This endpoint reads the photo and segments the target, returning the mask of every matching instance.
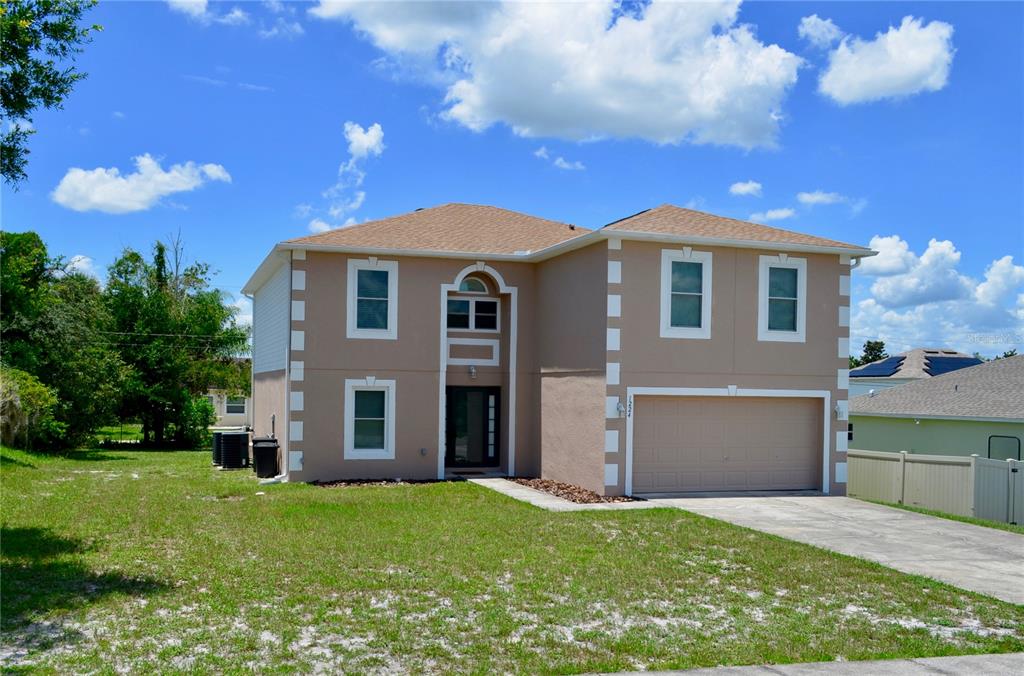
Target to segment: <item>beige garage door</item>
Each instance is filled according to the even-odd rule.
[[[633,454],[633,493],[821,489],[822,400],[795,398],[685,397],[639,397],[635,398]]]

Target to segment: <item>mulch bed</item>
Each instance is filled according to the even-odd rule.
[[[510,478],[510,480],[525,486],[557,496],[575,503],[610,503],[631,502],[637,499],[627,496],[603,496],[593,491],[571,484],[546,479],[532,478]]]
[[[437,483],[437,480],[396,480],[392,479],[376,480],[367,479],[365,480],[347,480],[325,481],[314,481],[309,483],[311,485],[328,488],[337,488],[361,486],[397,486],[411,484],[418,484]]]

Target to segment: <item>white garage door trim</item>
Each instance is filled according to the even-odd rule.
[[[831,391],[824,390],[744,389],[733,386],[722,388],[633,387],[627,387],[625,494],[632,495],[633,472],[634,396],[683,396],[706,397],[762,397],[785,398],[819,398],[823,400],[823,425],[822,490],[823,494],[829,494],[830,480],[829,459],[831,436],[830,426],[831,420],[831,411],[830,407]]]

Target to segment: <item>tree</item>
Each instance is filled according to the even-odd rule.
[[[36,131],[31,128],[32,114],[38,108],[60,108],[76,83],[87,76],[72,66],[61,67],[60,61],[73,61],[84,45],[90,42],[92,32],[102,30],[101,26],[80,27],[79,23],[84,13],[96,4],[97,0],[4,0],[0,6],[0,107],[3,121],[7,122],[6,129],[0,137],[0,175],[12,186],[27,178],[28,139]]]
[[[210,288],[210,266],[202,263],[185,264],[183,247],[179,239],[172,239],[170,247],[159,241],[155,244],[151,262],[139,253],[128,248],[110,268],[104,296],[114,324],[112,335],[116,340],[122,358],[132,369],[121,395],[121,415],[141,419],[145,442],[161,445],[171,440],[177,445],[187,445],[195,436],[197,421],[206,419],[197,413],[195,400],[203,396],[210,386],[235,391],[248,390],[248,383],[242,383],[236,357],[247,351],[248,331],[235,322],[236,308],[226,303],[220,292]]]
[[[110,320],[96,279],[69,270],[61,258],[51,258],[36,232],[14,233],[2,232],[0,238],[0,338],[3,342],[2,360],[6,365],[30,374],[54,393],[53,416],[58,425],[51,428],[47,437],[39,440],[53,446],[73,446],[85,442],[98,427],[113,420],[119,390],[125,378],[125,367],[109,343]]]
[[[869,340],[864,343],[861,358],[850,357],[850,367],[852,368],[882,360],[889,356],[886,351],[884,341],[873,341]]]

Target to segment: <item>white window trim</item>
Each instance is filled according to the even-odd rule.
[[[395,456],[395,415],[396,409],[395,380],[382,380],[370,378],[345,380],[344,413],[344,460],[393,460]],[[356,391],[385,391],[385,449],[354,449],[354,405]]]
[[[247,412],[247,398],[243,396],[244,397],[235,397],[225,396],[225,402],[224,409],[226,415],[245,415]],[[241,400],[242,411],[229,411],[228,407],[232,405],[230,401],[233,398],[240,398]]]
[[[672,249],[663,249],[661,257],[660,314],[660,337],[665,338],[698,339],[711,339],[712,301],[712,273],[713,257],[711,252],[695,251],[685,246],[682,250]],[[701,319],[701,327],[671,327],[671,270],[673,262],[698,262],[702,264]]]
[[[759,257],[758,318],[758,341],[791,342],[806,342],[806,304],[807,286],[806,259],[790,257],[783,254],[776,256],[763,255]],[[768,312],[769,268],[791,268],[797,270],[797,306],[796,331],[768,330]]]
[[[447,300],[458,300],[470,302],[470,328],[466,329],[460,328],[449,328],[448,333],[500,333],[501,329],[501,302],[500,297],[485,296],[450,295]],[[475,306],[478,301],[493,302],[497,304],[496,329],[479,329],[475,328],[475,321],[476,315]],[[458,292],[462,294],[472,293],[470,292]]]
[[[347,339],[376,339],[397,340],[398,308],[398,261],[390,261],[349,259],[348,263],[347,290]],[[358,274],[359,270],[384,270],[388,272],[388,316],[386,329],[363,329],[357,328],[356,320],[357,314],[356,299]]]

